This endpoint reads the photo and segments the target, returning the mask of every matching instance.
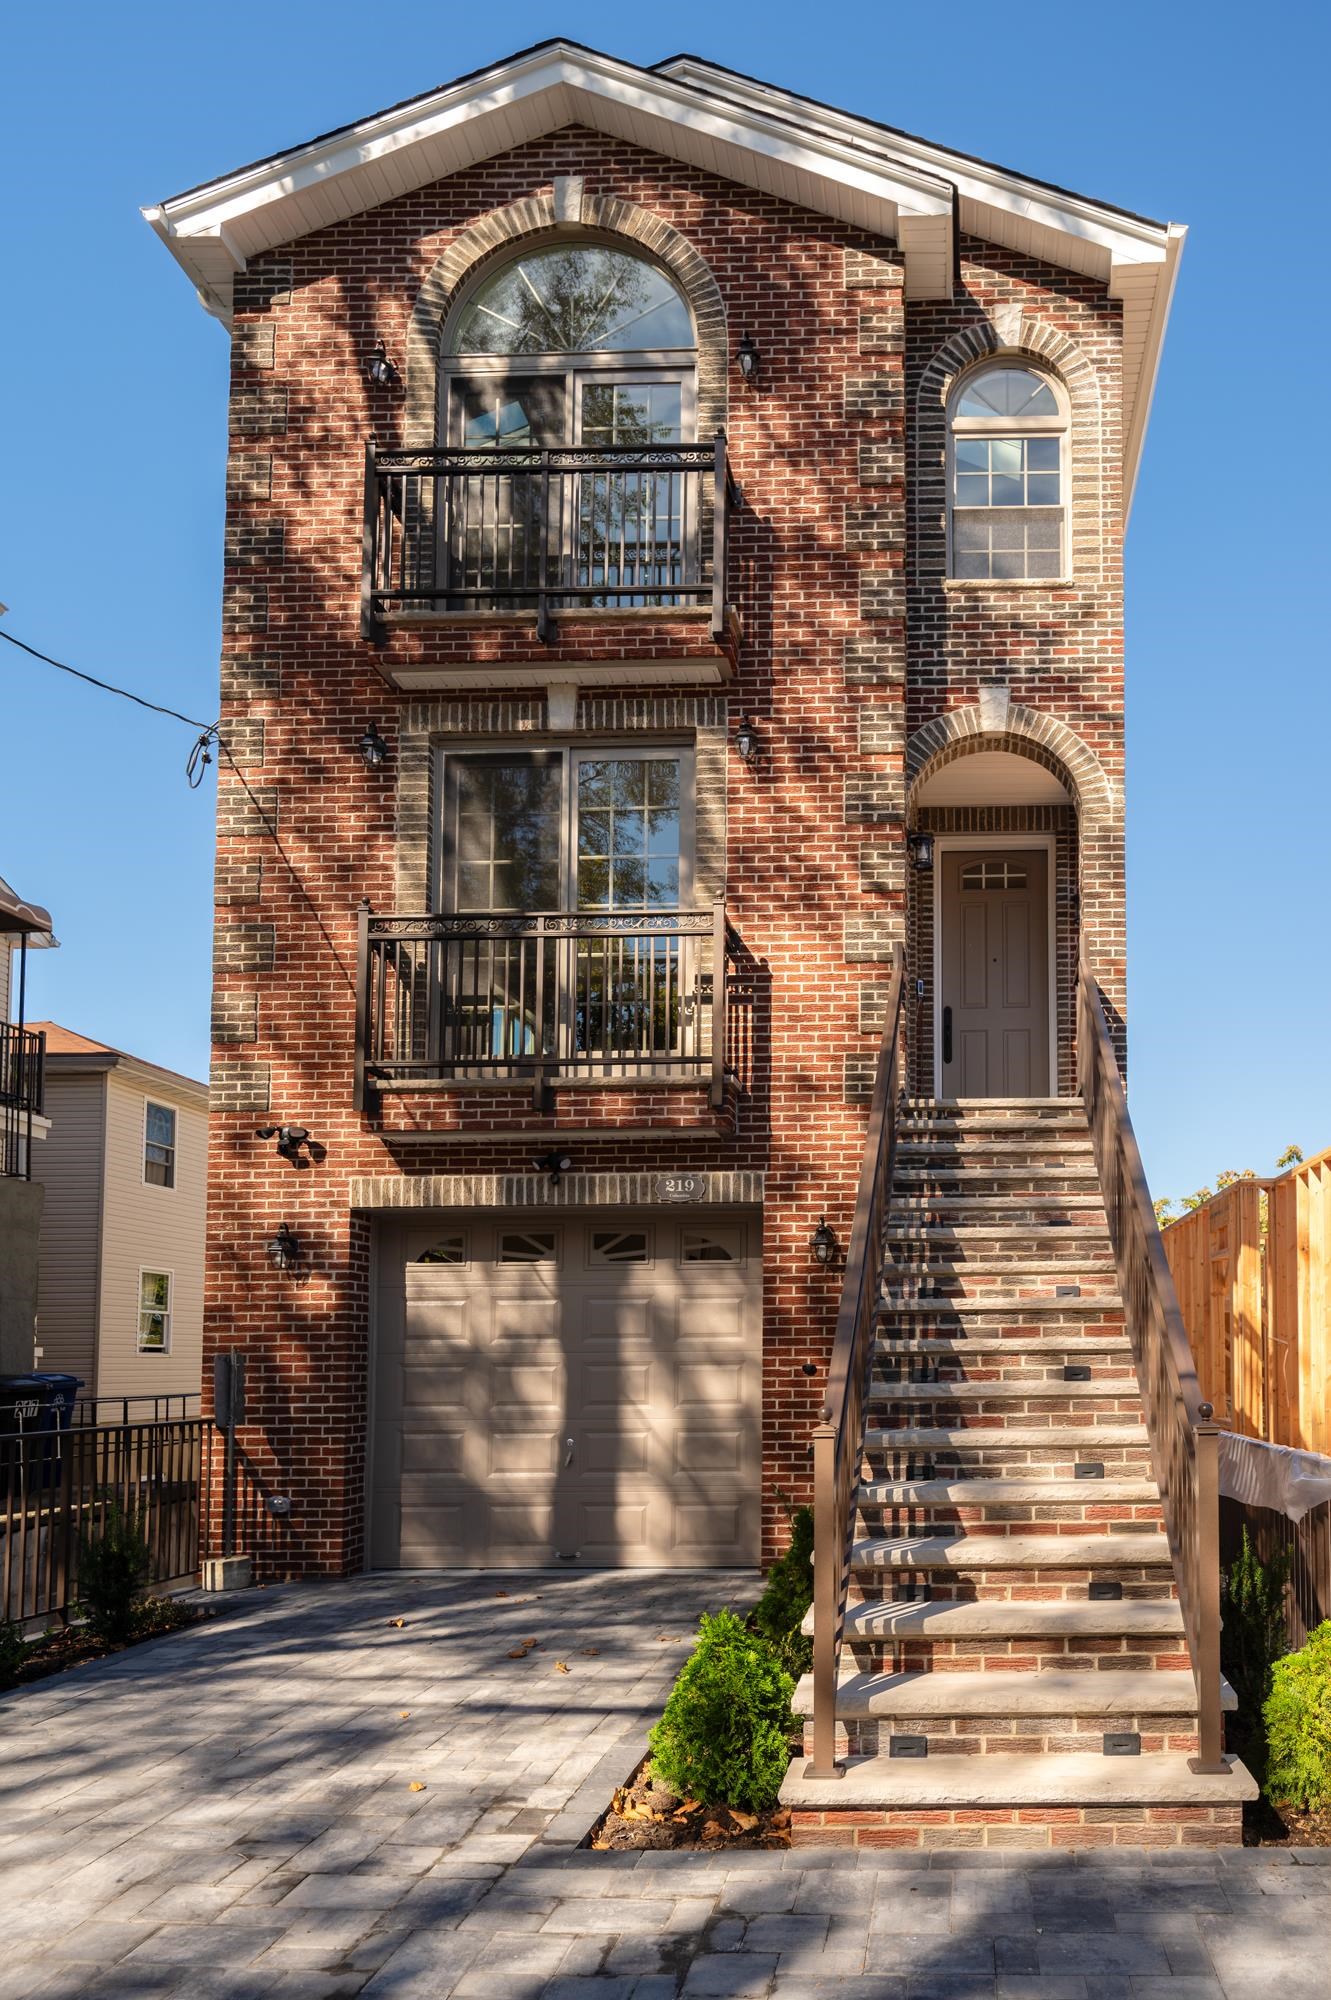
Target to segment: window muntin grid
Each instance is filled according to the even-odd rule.
[[[1056,579],[1065,574],[1065,414],[1051,381],[1028,369],[999,363],[966,378],[956,394],[949,424],[949,574],[957,579],[998,581]]]

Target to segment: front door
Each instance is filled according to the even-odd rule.
[[[940,1047],[938,1053],[939,1094],[946,1098],[1041,1097],[1050,1091],[1048,856],[1043,848],[1005,850],[945,849],[941,856]]]

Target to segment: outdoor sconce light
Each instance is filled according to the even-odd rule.
[[[357,750],[367,769],[372,771],[382,767],[388,753],[388,746],[378,731],[374,722],[370,720],[356,745]]]
[[[309,1129],[299,1125],[285,1124],[256,1128],[256,1136],[265,1139],[277,1138],[277,1154],[295,1164],[300,1164],[301,1148],[307,1144],[310,1138]]]
[[[266,1247],[266,1254],[275,1271],[287,1275],[294,1274],[300,1262],[301,1246],[287,1223],[283,1221],[279,1226],[276,1234]]]
[[[838,1240],[833,1229],[828,1225],[825,1216],[820,1216],[819,1223],[810,1240],[810,1248],[816,1262],[824,1267],[833,1263],[838,1246]]]
[[[932,834],[916,832],[908,835],[908,845],[915,868],[920,871],[927,871],[933,868],[934,852],[934,843]]]
[[[735,356],[735,360],[746,382],[755,383],[759,374],[760,360],[759,348],[746,329],[742,334]]]
[[[391,388],[399,381],[398,372],[387,354],[385,344],[381,336],[377,336],[375,345],[366,363],[366,373],[371,384],[378,388]]]
[[[551,1186],[558,1186],[562,1174],[570,1170],[573,1164],[571,1157],[555,1150],[536,1161],[537,1168],[549,1174]]]
[[[760,753],[760,741],[757,729],[750,717],[743,717],[740,722],[734,738],[734,746],[738,755],[751,768],[756,762]]]

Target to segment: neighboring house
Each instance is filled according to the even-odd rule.
[[[46,1194],[41,1230],[38,1330],[39,1366],[81,1377],[86,1397],[151,1397],[199,1392],[201,1373],[208,1094],[206,1085],[46,1021],[35,1025],[46,1043],[46,1095],[52,1131],[33,1169]]]
[[[935,1834],[959,1807],[993,1806],[1012,1841],[1131,1838],[1237,1838],[1237,1778],[1186,1764],[1201,1714],[1077,1081],[1102,991],[1121,1061],[1125,996],[1122,545],[1184,232],[683,56],[650,70],[555,41],[164,202],[147,217],[232,339],[221,703],[207,1356],[231,1346],[249,1354],[246,1454],[271,1493],[287,1496],[290,1563],[330,1573],[374,1565],[756,1565],[785,1543],[788,1502],[811,1494],[811,1444],[838,1367],[832,1343],[861,1170],[868,1100],[903,945],[909,961],[904,1124],[869,1429],[875,1480],[842,1484],[861,1508],[838,1737],[874,1768],[822,1803],[924,1809]],[[1178,1513],[1192,1431],[1179,1447],[1153,1436],[1193,1563],[1199,1515]],[[888,1759],[889,1734],[941,1749],[1026,1746],[1031,1757]],[[1108,1789],[1098,1753],[1107,1715],[1144,1755]]]
[[[41,906],[27,902],[0,877],[0,1374],[21,1374],[32,1370],[37,1297],[38,1245],[43,1196],[40,1180],[33,1177],[34,1144],[45,1140],[50,1126],[44,1114],[43,1053],[41,1034],[25,1021],[28,950],[55,945],[49,913]]]

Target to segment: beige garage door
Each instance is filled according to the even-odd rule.
[[[757,1562],[759,1551],[761,1324],[761,1266],[756,1215],[695,1212],[440,1220],[386,1227],[381,1236],[370,1490],[370,1549],[374,1566],[700,1566]]]

